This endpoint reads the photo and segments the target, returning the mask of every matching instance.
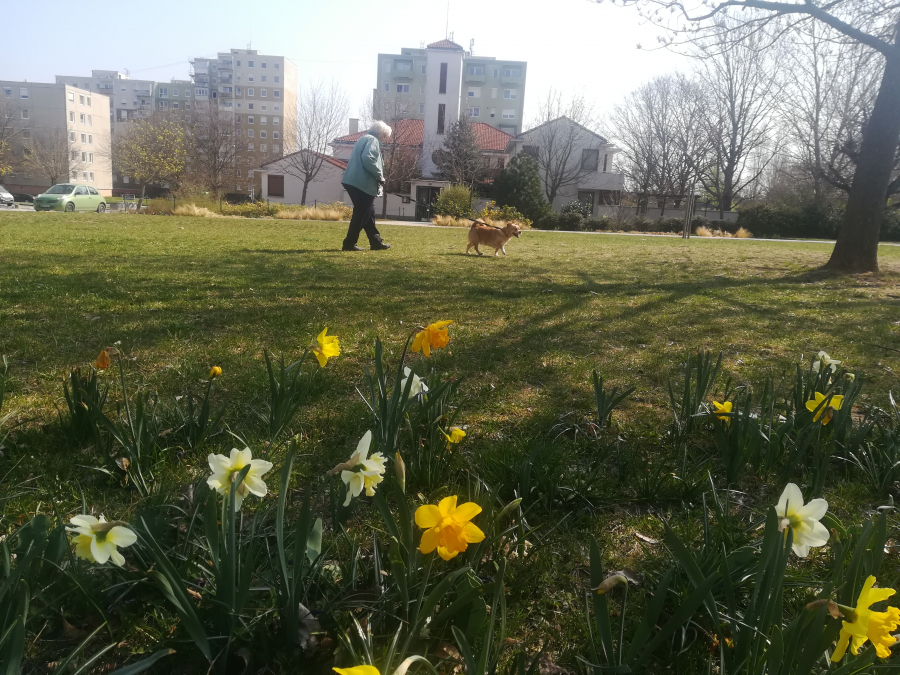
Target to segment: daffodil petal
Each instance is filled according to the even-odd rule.
[[[467,502],[456,508],[453,512],[453,517],[457,522],[462,521],[469,521],[480,513],[481,513],[482,509],[479,505],[473,502]]]
[[[795,483],[787,483],[776,507],[776,511],[779,516],[784,517],[796,513],[797,510],[803,507],[803,497],[800,489]]]
[[[440,541],[440,532],[435,529],[429,529],[422,533],[419,550],[424,554],[429,554],[436,549]]]
[[[824,517],[828,509],[828,504],[826,500],[819,498],[811,500],[808,504],[796,510],[796,516],[804,520],[811,519],[820,520]]]
[[[121,526],[115,526],[107,533],[106,538],[107,541],[118,547],[127,547],[133,545],[137,540],[137,535],[129,528]]]
[[[442,515],[440,510],[437,506],[431,505],[423,505],[418,508],[415,513],[415,521],[417,526],[423,529],[434,528],[442,519]]]
[[[454,495],[452,496],[446,497],[439,502],[438,507],[442,517],[446,517],[452,514],[456,508],[458,497]]]

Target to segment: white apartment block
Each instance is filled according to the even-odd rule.
[[[282,56],[264,55],[255,50],[245,49],[233,49],[228,52],[218,53],[216,58],[196,58],[192,60],[192,76],[197,102],[216,101],[220,110],[232,113],[238,150],[235,170],[236,190],[246,192],[253,188],[258,195],[260,189],[259,178],[254,176],[254,170],[266,163],[296,150],[297,68],[290,60]]]
[[[5,118],[5,126],[11,129],[14,162],[13,173],[4,177],[5,187],[11,192],[39,194],[52,185],[51,177],[36,169],[33,161],[35,153],[52,157],[54,165],[63,169],[56,177],[56,182],[76,182],[91,185],[104,195],[111,195],[112,176],[109,152],[111,144],[110,125],[110,99],[91,90],[60,83],[43,83],[0,81],[0,112]]]
[[[65,84],[107,96],[109,100],[111,128],[113,134],[121,133],[126,130],[129,123],[149,116],[153,108],[153,95],[156,82],[149,80],[132,80],[126,73],[110,70],[92,70],[90,77],[57,75],[55,79],[57,84]]]
[[[423,174],[431,176],[435,168],[431,158],[431,153],[441,147],[446,133],[461,114],[467,114],[473,122],[482,122],[514,136],[521,132],[527,62],[500,60],[494,57],[478,56],[448,38],[419,48],[402,48],[400,54],[378,54],[378,83],[373,93],[374,116],[389,120],[416,118],[424,120]]]

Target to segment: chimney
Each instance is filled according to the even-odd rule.
[[[352,134],[358,133],[359,129],[359,118],[349,118],[349,133]]]

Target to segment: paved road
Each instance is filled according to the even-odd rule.
[[[28,211],[33,212],[34,210],[32,205],[23,205],[19,204],[17,208],[4,206],[0,206],[0,212],[7,211]]]

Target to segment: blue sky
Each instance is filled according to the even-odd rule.
[[[0,44],[0,80],[53,81],[54,75],[88,75],[92,69],[129,69],[132,77],[164,81],[188,76],[188,59],[251,45],[262,53],[285,55],[298,65],[299,85],[335,78],[347,92],[353,116],[376,84],[376,55],[445,38],[447,0],[392,0],[388,3],[345,0],[284,2],[280,0],[221,0],[214,2],[163,0],[137,4],[96,0],[81,10],[66,3],[65,15],[79,27],[66,31],[65,22],[52,20],[64,4],[61,0],[31,0],[27,2],[4,3],[4,29]],[[553,86],[567,94],[583,93],[604,113],[645,79],[690,65],[686,59],[666,51],[638,51],[635,44],[653,45],[659,30],[641,23],[636,10],[582,0],[515,1],[511,0],[450,0],[449,27],[458,43],[467,48],[472,38],[476,55],[528,61],[529,69],[525,97],[525,122],[533,118],[540,98]],[[78,33],[86,29],[93,33],[91,41],[80,41]]]

